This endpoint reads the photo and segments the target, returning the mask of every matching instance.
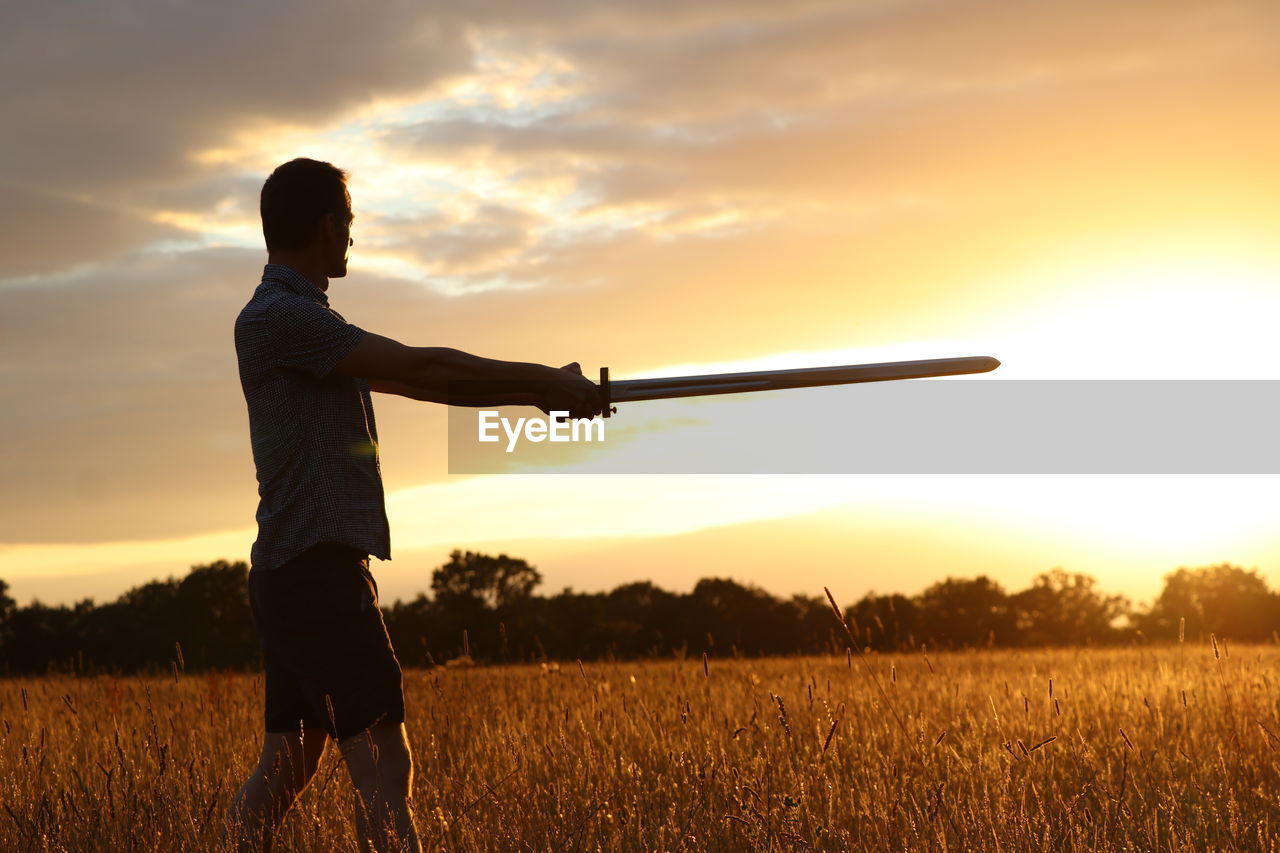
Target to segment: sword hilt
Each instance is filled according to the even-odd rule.
[[[600,377],[599,390],[602,406],[602,417],[609,418],[611,414],[616,413],[616,407],[611,406],[611,388],[608,367],[601,367],[600,372]]]

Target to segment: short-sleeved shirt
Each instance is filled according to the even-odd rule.
[[[379,461],[377,432],[368,380],[340,375],[332,370],[367,334],[329,306],[326,293],[291,267],[267,263],[260,284],[235,321],[234,335],[241,383],[247,405],[252,449],[258,482],[257,537],[250,554],[253,568],[277,568],[320,541],[341,543],[384,560],[390,559],[389,527]]]

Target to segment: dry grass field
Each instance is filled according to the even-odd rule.
[[[881,655],[858,657],[608,663],[412,671],[405,675],[417,767],[415,805],[425,849],[466,851],[679,850],[1268,850],[1280,846],[1280,721],[1277,714],[1279,648],[1193,647]],[[1,681],[0,850],[195,851],[215,848],[220,813],[257,756],[261,684],[253,675],[175,675],[168,677],[55,677]],[[353,850],[352,797],[344,769],[331,748],[313,785],[286,819],[279,850]]]

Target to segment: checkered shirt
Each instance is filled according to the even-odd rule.
[[[252,449],[258,482],[257,537],[250,554],[253,568],[276,568],[314,544],[325,541],[339,542],[384,560],[390,559],[389,529],[378,455],[376,426],[368,381],[331,372],[367,333],[330,308],[326,293],[293,269],[279,264],[266,264],[261,283],[235,320],[234,336],[241,383],[247,405]]]

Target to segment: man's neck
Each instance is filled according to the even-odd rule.
[[[304,253],[283,251],[270,252],[266,263],[286,266],[309,280],[322,292],[327,292],[329,280],[325,272],[325,264]]]

